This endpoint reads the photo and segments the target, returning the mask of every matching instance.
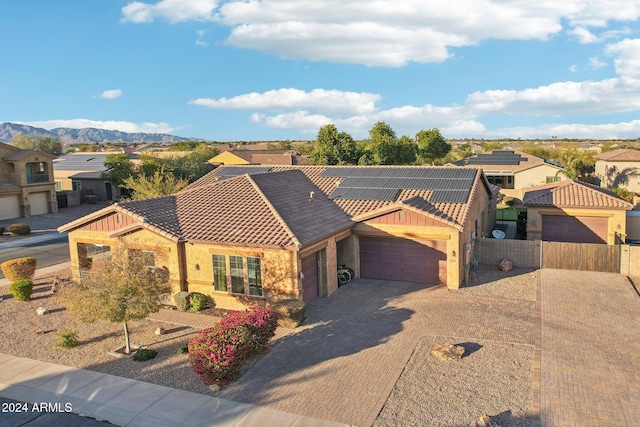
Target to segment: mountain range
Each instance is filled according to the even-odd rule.
[[[131,133],[114,130],[108,130],[93,128],[84,128],[80,129],[68,128],[57,128],[49,130],[44,129],[27,125],[5,122],[0,124],[0,142],[8,142],[15,136],[20,133],[27,135],[35,135],[37,134],[58,137],[65,144],[82,143],[128,142],[126,143],[141,142],[145,143],[156,142],[186,142],[194,139],[176,136],[168,134],[152,133]]]

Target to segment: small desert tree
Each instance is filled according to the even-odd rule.
[[[79,321],[91,323],[100,320],[112,323],[123,323],[125,336],[125,353],[130,354],[131,348],[129,330],[127,322],[146,318],[150,314],[159,310],[161,296],[171,291],[166,270],[160,269],[155,270],[149,269],[142,257],[132,256],[122,245],[112,250],[111,257],[102,258],[93,262],[91,270],[76,283],[66,285],[59,292],[58,298],[61,304],[66,307],[70,314]]]

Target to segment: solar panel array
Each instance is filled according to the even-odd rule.
[[[54,170],[68,170],[103,171],[107,169],[104,162],[109,154],[118,154],[116,153],[88,153],[84,154],[70,154],[58,157],[53,163]]]
[[[428,201],[435,203],[466,203],[477,172],[473,169],[453,168],[392,168],[378,167],[374,168],[364,167],[340,167],[338,168],[329,168],[320,175],[324,178],[345,178],[337,188],[329,195],[330,199],[367,200],[395,201],[401,190],[432,190],[432,194]]]
[[[222,179],[226,179],[240,175],[261,173],[268,172],[273,168],[270,166],[263,167],[247,166],[234,166],[230,167],[225,167],[221,168],[214,173]]]
[[[468,159],[467,164],[472,165],[518,165],[522,162],[529,160],[519,154],[515,154],[514,151],[502,150],[496,150],[491,153],[477,155]]]

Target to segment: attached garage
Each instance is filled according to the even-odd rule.
[[[608,217],[576,216],[542,215],[542,240],[549,241],[583,243],[595,243],[606,244],[608,235]]]
[[[31,208],[31,216],[44,214],[48,213],[48,209],[47,194],[45,191],[40,193],[32,193],[28,196]]]
[[[402,238],[370,237],[360,237],[360,274],[362,278],[390,280],[434,284],[447,284],[446,241],[416,241]]]
[[[19,218],[20,216],[19,195],[10,195],[8,196],[0,196],[0,220]]]
[[[306,304],[319,296],[318,288],[318,253],[316,252],[301,259],[303,278],[302,277],[303,293],[303,300]]]

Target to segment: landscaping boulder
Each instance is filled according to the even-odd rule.
[[[512,270],[513,270],[513,263],[509,260],[505,258],[498,263],[498,267],[501,271],[508,272]]]
[[[470,423],[469,427],[501,427],[487,415],[484,415],[479,418],[475,420]]]
[[[301,324],[305,317],[305,308],[306,306],[302,301],[293,299],[291,300],[285,300],[274,303],[270,306],[276,313],[278,318],[278,324],[283,327],[288,328],[295,328]]]
[[[464,353],[465,349],[461,346],[457,346],[449,343],[444,343],[446,344],[439,345],[435,347],[431,350],[431,354],[443,360],[461,359]]]

